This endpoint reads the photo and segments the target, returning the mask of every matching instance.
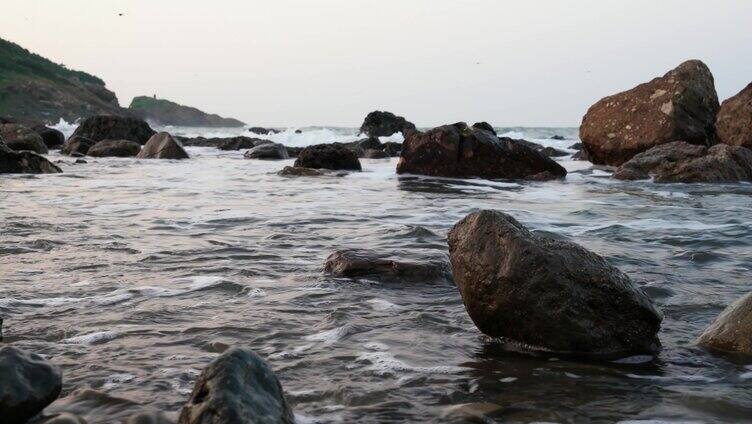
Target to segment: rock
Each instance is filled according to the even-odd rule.
[[[188,159],[189,156],[180,143],[168,133],[164,132],[160,132],[151,137],[140,152],[138,153],[137,158],[144,159]]]
[[[95,143],[94,141],[84,137],[78,136],[73,136],[64,144],[61,150],[62,153],[68,155],[76,157],[83,156],[87,154],[89,150]]]
[[[482,332],[493,337],[501,337],[533,349],[568,354],[621,357],[633,354],[655,352],[660,345],[656,335],[660,327],[661,317],[648,298],[628,277],[601,257],[573,243],[533,234],[513,218],[501,212],[485,210],[470,214],[455,225],[449,232],[448,241],[454,278],[470,317]]]
[[[59,399],[46,408],[41,416],[29,424],[76,424],[80,423],[93,424],[108,424],[112,423],[135,424],[171,424],[172,422],[161,412],[129,400],[112,396],[108,394],[89,389],[79,389],[64,398]]]
[[[250,127],[248,131],[252,133],[261,135],[276,134],[280,132],[279,130],[269,128],[269,129],[261,127]]]
[[[732,146],[724,144],[719,144],[709,148],[680,141],[660,145],[637,155],[619,167],[613,175],[616,179],[627,180],[638,180],[653,177],[655,182],[664,183],[731,182],[752,181],[752,150],[739,146]]]
[[[361,165],[355,153],[340,143],[333,143],[329,144],[321,144],[309,146],[303,149],[298,156],[294,165],[296,167],[301,167],[319,169],[346,170],[361,171]]]
[[[362,158],[371,159],[379,159],[388,158],[390,157],[385,151],[381,150],[372,149],[368,149],[363,152],[361,156]]]
[[[273,143],[272,141],[263,139],[240,136],[227,139],[221,139],[217,147],[221,150],[232,150],[251,149],[257,146],[264,144]]]
[[[540,152],[549,157],[562,157],[570,155],[568,154],[570,153],[551,147],[544,147],[544,148],[540,150]]]
[[[11,346],[6,346],[0,349],[0,416],[4,424],[22,424],[41,411],[58,397],[62,388],[62,375],[60,369],[40,356]]]
[[[563,140],[567,139],[566,138],[560,135],[554,135],[549,139],[555,140],[559,140],[559,141]]]
[[[123,140],[104,140],[95,144],[89,149],[87,155],[95,157],[132,157],[137,156],[141,149],[141,145],[135,141]]]
[[[494,129],[491,125],[486,122],[480,122],[473,124],[473,128],[475,128],[485,130],[497,135],[496,131]]]
[[[31,129],[39,135],[42,139],[45,144],[48,148],[58,148],[62,146],[65,141],[65,137],[63,133],[53,128],[50,128],[44,125],[37,125],[31,128]]]
[[[468,127],[465,122],[437,127],[424,133],[414,132],[410,134],[402,145],[401,157],[397,167],[397,174],[407,173],[443,177],[468,178],[472,177],[504,179],[542,179],[563,178],[566,174],[566,170],[554,161],[543,154],[528,147],[521,141],[505,138],[499,139],[492,132],[482,129]]]
[[[277,175],[284,176],[320,176],[327,175],[327,170],[324,170],[302,167],[285,166],[282,170],[277,173]]]
[[[63,171],[44,157],[30,151],[15,151],[6,146],[0,136],[0,174],[30,174],[53,173],[60,173]]]
[[[4,140],[7,147],[17,151],[32,151],[39,154],[48,154],[48,149],[41,136],[26,126],[19,124],[8,123],[10,124],[0,124],[0,135]]]
[[[244,154],[244,158],[251,159],[280,160],[290,158],[284,145],[276,143],[270,143],[268,144],[261,144],[251,149]]]
[[[301,134],[303,131],[299,129],[297,129],[293,132],[295,132],[295,134]]]
[[[74,164],[87,164],[88,162],[86,160],[78,158],[78,159],[75,160]]]
[[[411,282],[421,282],[452,279],[446,255],[426,255],[419,261],[410,261],[402,259],[403,255],[398,252],[392,253],[380,253],[372,250],[360,249],[348,249],[346,250],[337,250],[327,258],[324,267],[324,271],[337,277],[370,277],[392,279]]]
[[[584,117],[580,130],[580,137],[592,163],[619,166],[638,154],[658,145],[680,140],[699,145],[712,145],[715,141],[715,119],[719,105],[712,74],[706,65],[700,61],[695,60],[685,62],[662,77],[640,85],[628,91],[604,98],[591,107]]]
[[[365,139],[357,141],[355,144],[355,151],[359,156],[367,150],[383,150],[384,146],[379,140],[379,139],[374,137],[370,137]]]
[[[4,323],[3,318],[0,318],[0,341],[4,340],[3,339],[3,333],[2,331],[3,321]]]
[[[393,113],[384,111],[373,111],[367,115],[363,123],[360,128],[360,133],[366,134],[370,137],[375,137],[390,136],[398,132],[404,133],[408,130],[416,130],[415,125],[408,121],[403,117],[394,115]]]
[[[703,333],[696,343],[707,348],[719,351],[743,354],[746,355],[752,355],[752,293],[749,293],[727,307]]]
[[[295,422],[292,411],[286,401],[281,384],[268,364],[250,349],[231,348],[218,357],[207,366],[199,377],[189,401],[182,409],[178,422],[180,424],[200,424],[209,423],[213,424],[276,423],[291,424]]]
[[[383,143],[384,149],[383,147],[384,152],[388,154],[391,157],[399,157],[401,153],[402,149],[402,143],[392,142],[385,142],[387,143]]]
[[[290,158],[297,158],[304,148],[300,147],[286,146],[287,151]]]
[[[583,147],[582,143],[580,142],[576,143],[575,143],[569,146],[568,149],[577,150],[581,150]]]
[[[106,140],[128,140],[137,142],[142,145],[148,141],[156,132],[143,120],[136,118],[112,115],[98,115],[85,119],[75,131],[72,136],[81,136],[90,139],[95,142]]]
[[[573,160],[586,161],[590,161],[590,159],[587,152],[583,149],[575,153],[572,157]]]
[[[721,104],[716,121],[716,129],[718,138],[721,143],[737,146],[743,146],[752,150],[752,82],[746,88],[736,95],[726,100]]]

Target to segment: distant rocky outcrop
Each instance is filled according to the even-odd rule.
[[[10,148],[2,141],[2,137],[0,137],[0,174],[30,174],[53,173],[61,173],[61,169],[42,156],[30,151],[16,151]]]
[[[752,149],[752,82],[746,88],[736,95],[726,100],[722,103],[717,116],[716,125],[716,131],[720,142],[731,145],[738,146],[742,146]]]
[[[89,148],[87,154],[94,157],[135,157],[141,151],[141,145],[136,142],[128,140],[105,140],[98,142]]]
[[[270,366],[252,350],[241,348],[231,348],[218,357],[203,370],[196,383],[190,398],[180,413],[178,424],[208,424],[269,423],[294,424],[295,420],[292,410],[285,398],[282,386]]]
[[[588,157],[593,163],[618,166],[640,153],[658,145],[680,140],[693,144],[710,146],[715,143],[715,121],[719,106],[712,73],[705,64],[697,60],[685,62],[663,76],[624,92],[604,98],[592,106],[584,117],[580,130],[580,136]]]
[[[95,142],[106,140],[128,140],[137,142],[142,145],[148,141],[156,132],[142,119],[123,116],[111,115],[97,115],[85,119],[74,132],[72,137],[78,136],[87,138]]]
[[[527,146],[524,141],[498,137],[482,125],[469,126],[463,122],[450,125],[441,126],[423,133],[415,131],[409,133],[402,145],[401,157],[397,167],[397,174],[407,173],[443,177],[470,178],[548,180],[566,177],[567,172],[563,167],[542,153]]]
[[[280,132],[279,130],[274,129],[270,128],[256,127],[250,127],[248,131],[255,134],[262,135],[276,134]]]
[[[738,353],[748,355],[752,355],[752,294],[751,292],[727,307],[703,333],[698,340],[698,344],[711,349],[725,352]]]
[[[5,424],[23,424],[41,411],[58,397],[62,388],[62,374],[60,369],[40,356],[11,346],[6,346],[0,349],[0,421]]]
[[[613,176],[618,179],[625,180],[637,180],[653,178],[655,182],[664,183],[673,183],[680,182],[687,183],[710,182],[714,183],[748,181],[752,181],[752,150],[739,146],[720,144],[709,147],[679,141],[657,146],[635,156],[616,170]]]
[[[180,142],[174,138],[168,133],[164,132],[160,132],[151,137],[138,154],[136,158],[145,159],[188,159],[189,155],[184,149]]]
[[[48,148],[41,136],[36,132],[24,125],[12,123],[0,124],[0,136],[4,140],[7,147],[17,151],[32,151],[39,154],[48,154]]]
[[[330,144],[321,144],[309,146],[303,149],[298,156],[294,164],[295,167],[300,167],[316,169],[341,170],[359,171],[363,170],[356,154],[344,145],[339,143],[332,143]]]
[[[56,123],[62,118],[69,122],[99,114],[128,114],[128,111],[120,107],[116,95],[105,87],[105,83],[100,79],[84,72],[69,70],[65,66],[54,63],[11,42],[0,39],[0,116],[5,116],[47,123]]]
[[[236,119],[230,118],[225,118],[215,114],[208,114],[196,108],[182,105],[168,100],[145,96],[134,97],[128,109],[141,118],[157,124],[178,126],[195,127],[241,127],[246,124]]]
[[[509,215],[495,211],[485,210],[470,214],[456,224],[449,232],[448,241],[454,279],[470,317],[482,332],[493,337],[500,337],[534,350],[590,356],[619,356],[655,352],[660,345],[656,335],[660,327],[661,317],[649,299],[626,275],[599,256],[576,244],[534,234]]]
[[[360,132],[371,137],[375,137],[390,136],[398,132],[405,134],[409,131],[416,129],[415,125],[402,117],[386,111],[373,111],[368,114],[360,128]]]

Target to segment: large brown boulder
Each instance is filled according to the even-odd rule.
[[[80,136],[73,136],[68,139],[62,147],[60,151],[64,154],[76,157],[78,157],[86,155],[91,147],[96,144],[93,140]]]
[[[39,154],[48,154],[48,149],[41,136],[31,129],[21,124],[7,123],[9,124],[0,124],[0,135],[4,140],[6,145],[13,150],[22,151],[32,151]]]
[[[727,307],[703,333],[698,340],[698,344],[714,350],[752,355],[752,293],[749,293]]]
[[[572,354],[616,356],[653,352],[660,346],[656,336],[662,319],[649,299],[626,275],[599,256],[574,243],[533,234],[512,217],[501,212],[485,210],[473,213],[461,220],[450,230],[448,238],[453,275],[469,315],[480,330],[489,336],[503,338],[535,350]]]
[[[182,410],[178,420],[178,424],[239,424],[266,423],[293,424],[295,420],[291,409],[285,399],[282,387],[270,366],[251,349],[231,348],[218,357],[206,367],[199,377],[189,400]]]
[[[137,156],[141,149],[141,145],[135,141],[123,140],[103,140],[90,147],[87,154],[94,157],[132,157]]]
[[[136,158],[147,159],[188,159],[189,156],[180,143],[168,133],[164,132],[160,132],[151,137],[138,154]]]
[[[752,181],[752,150],[743,147],[720,144],[710,147],[695,145],[680,141],[657,146],[637,155],[619,167],[614,174],[614,178],[625,180],[639,180],[653,177],[655,182],[664,183],[674,183],[678,182],[687,183],[710,182],[718,183],[727,182]]]
[[[29,174],[52,173],[61,173],[61,169],[52,163],[44,157],[29,151],[16,151],[6,146],[0,136],[0,174]]]
[[[719,105],[712,74],[704,62],[693,60],[685,62],[663,76],[624,92],[607,97],[590,107],[583,119],[580,129],[580,137],[589,158],[593,163],[618,166],[640,153],[658,145],[680,140],[693,144],[712,145],[715,141],[715,120]]]
[[[411,132],[404,141],[397,169],[398,174],[410,173],[433,176],[465,178],[476,177],[494,179],[524,179],[545,180],[565,177],[567,173],[563,167],[542,153],[527,146],[524,141],[506,138],[500,139],[492,132],[480,126],[470,127],[463,123],[437,127],[424,133]]]
[[[405,133],[416,129],[415,125],[402,117],[386,111],[373,111],[368,114],[360,128],[360,132],[371,137],[375,137],[390,136],[398,132]]]
[[[724,101],[721,105],[717,116],[716,125],[716,130],[719,141],[726,144],[738,146],[743,146],[752,149],[752,82],[746,88],[736,95]]]
[[[343,170],[362,171],[361,165],[356,154],[344,145],[339,143],[333,143],[329,144],[322,144],[309,146],[303,149],[298,156],[293,167],[300,167],[316,169]]]
[[[81,136],[97,142],[105,140],[128,140],[137,142],[142,145],[148,141],[156,132],[143,120],[136,118],[112,115],[97,115],[84,120],[75,131],[73,136]]]

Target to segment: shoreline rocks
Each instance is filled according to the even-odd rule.
[[[58,130],[40,124],[30,128],[34,131],[43,139],[43,141],[49,149],[59,148],[63,145],[65,141],[65,137],[63,133]]]
[[[362,249],[342,249],[334,252],[325,260],[324,271],[332,276],[349,278],[360,277],[367,277],[393,279],[411,282],[420,282],[452,279],[449,269],[449,264],[445,256],[432,255],[419,262],[403,260],[398,253],[380,253],[372,250]]]
[[[1,136],[0,138],[0,174],[31,174],[54,173],[61,173],[62,170],[44,157],[33,152],[29,151],[15,151],[6,146]]]
[[[141,119],[123,116],[111,115],[97,115],[85,119],[74,132],[71,138],[77,136],[85,137],[95,142],[106,140],[127,140],[134,141],[142,145],[146,143],[156,133],[146,122]]]
[[[332,143],[330,144],[321,144],[309,146],[303,149],[299,154],[294,164],[296,168],[304,168],[338,170],[359,171],[363,170],[356,154],[344,145],[339,143]]]
[[[752,292],[734,302],[725,309],[703,333],[696,342],[701,346],[718,351],[748,355],[752,355]]]
[[[104,140],[95,144],[88,149],[87,155],[95,157],[135,157],[141,151],[141,145],[137,142],[126,140]]]
[[[752,181],[752,150],[739,146],[720,144],[709,147],[678,141],[657,146],[635,156],[616,170],[612,177],[623,180],[639,180],[653,178],[656,183],[696,183],[700,182],[721,183],[745,181]]]
[[[7,147],[17,151],[31,151],[38,154],[48,154],[48,148],[41,136],[31,129],[21,124],[9,123],[7,124],[0,124],[0,135],[4,140]]]
[[[624,92],[606,97],[591,106],[584,117],[580,129],[580,136],[588,157],[594,164],[619,166],[638,154],[658,145],[680,140],[693,144],[709,146],[715,143],[715,125],[716,115],[720,107],[715,89],[713,75],[705,64],[697,60],[692,60],[683,63],[663,76]]]
[[[368,135],[370,137],[375,137],[390,136],[400,131],[405,136],[407,132],[416,130],[415,125],[402,117],[386,111],[373,111],[368,114],[364,120],[360,128],[360,133]]]
[[[60,369],[40,356],[11,346],[0,347],[0,419],[7,424],[23,424],[36,415],[59,396],[62,388],[62,374]]]
[[[160,132],[151,137],[141,150],[136,157],[140,159],[189,159],[189,156],[180,143],[168,133],[164,132]]]
[[[405,139],[397,169],[398,174],[418,174],[438,177],[504,179],[550,180],[565,177],[567,172],[563,167],[542,153],[527,146],[525,141],[497,137],[494,133],[480,126],[469,127],[463,122],[437,127],[424,133],[412,132]]]
[[[454,279],[470,317],[482,332],[493,337],[499,337],[536,350],[568,354],[612,357],[656,352],[660,344],[657,335],[662,319],[647,296],[624,274],[601,257],[576,244],[535,235],[509,215],[500,212],[486,210],[473,213],[461,220],[450,230],[448,240]]]
[[[85,156],[93,145],[96,144],[94,141],[84,137],[78,136],[73,136],[67,140],[61,149],[61,153],[67,155],[76,157]]]
[[[293,424],[295,420],[292,411],[285,398],[281,384],[268,364],[252,350],[241,348],[231,348],[223,353],[208,365],[199,376],[189,400],[183,408],[178,419],[178,424],[199,424],[274,423]]]
[[[256,127],[252,127],[248,129],[249,132],[260,135],[264,135],[275,134],[280,133],[280,131],[275,129],[270,128]]]
[[[717,115],[716,124],[716,131],[720,142],[726,144],[736,146],[741,146],[752,149],[752,82],[738,94],[724,101],[721,105]]]

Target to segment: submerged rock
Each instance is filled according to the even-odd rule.
[[[298,156],[293,166],[317,169],[344,170],[361,171],[361,165],[356,154],[341,143],[332,143],[330,144],[321,144],[309,146],[303,149]]]
[[[83,156],[87,154],[89,150],[95,143],[94,141],[84,137],[78,136],[74,136],[66,141],[61,150],[62,153],[68,155],[76,157]]]
[[[591,107],[584,116],[580,131],[580,137],[592,163],[618,166],[640,153],[658,145],[680,140],[693,144],[712,145],[715,140],[715,121],[719,106],[713,76],[705,64],[697,60],[685,62],[663,76],[624,92],[604,98]]]
[[[222,141],[220,141],[217,146],[220,150],[234,150],[251,149],[257,146],[264,144],[273,143],[269,140],[241,136],[225,139],[218,139]],[[208,139],[211,140],[218,140],[216,139]]]
[[[261,135],[276,134],[281,132],[275,129],[259,127],[250,127],[248,131],[252,133]]]
[[[570,155],[568,154],[570,153],[551,147],[544,147],[544,148],[540,150],[540,152],[549,157],[562,157]]]
[[[44,410],[43,414],[29,424],[76,424],[80,423],[93,424],[108,424],[112,423],[135,424],[171,424],[172,422],[161,412],[129,400],[112,396],[108,394],[89,389],[79,389],[65,397],[57,400]]]
[[[372,250],[360,249],[336,250],[327,258],[324,267],[324,271],[337,277],[371,277],[393,279],[412,282],[420,282],[451,279],[448,260],[445,255],[436,255],[424,256],[418,261],[405,260],[399,253],[380,253]]]
[[[44,157],[30,151],[15,151],[6,146],[0,136],[0,174],[29,174],[52,173],[59,173],[63,171]]]
[[[137,156],[141,149],[141,145],[137,142],[126,140],[104,140],[95,144],[89,148],[87,154],[94,157],[132,157]]]
[[[749,293],[727,307],[703,333],[698,340],[699,345],[715,350],[748,355],[752,355],[752,293]]]
[[[368,135],[370,137],[375,137],[390,136],[398,132],[405,134],[407,131],[416,129],[415,125],[407,120],[403,117],[394,115],[393,113],[385,111],[373,111],[368,114],[360,128],[360,133]]]
[[[64,134],[60,131],[40,124],[32,127],[31,129],[39,135],[43,140],[45,144],[48,148],[58,148],[62,146],[65,142],[65,138]]]
[[[137,142],[142,145],[148,141],[156,132],[143,120],[136,118],[112,115],[97,115],[85,119],[74,132],[72,136],[79,136],[87,138],[95,142],[106,140],[128,140]]]
[[[0,135],[4,140],[7,147],[17,151],[32,151],[39,154],[48,154],[48,149],[41,136],[34,131],[24,125],[12,123],[0,124]]]
[[[500,337],[539,350],[570,354],[617,356],[654,352],[660,347],[656,335],[660,327],[661,317],[645,294],[624,274],[601,257],[576,244],[533,234],[512,217],[500,212],[487,210],[470,214],[455,225],[449,233],[448,240],[454,278],[470,317],[482,332],[493,337]]]
[[[0,349],[0,420],[5,424],[22,424],[41,411],[59,396],[62,386],[62,375],[60,369],[40,356],[11,346],[7,346]]]
[[[326,169],[318,169],[302,167],[286,166],[276,174],[278,175],[288,177],[313,176],[332,176],[339,177],[347,175],[347,172],[338,172]]]
[[[288,159],[289,157],[286,147],[284,145],[276,143],[265,143],[257,146],[251,149],[244,154],[244,157],[248,159],[254,159],[277,160]]]
[[[567,139],[563,136],[559,135],[554,135],[550,137],[550,139],[555,140],[561,141]]]
[[[497,138],[495,134],[482,128],[468,127],[464,122],[438,127],[424,133],[412,132],[403,143],[400,160],[397,166],[397,174],[407,173],[443,177],[505,179],[524,179],[545,180],[565,177],[567,172],[562,166],[543,154],[525,145],[523,141]]]
[[[654,178],[655,182],[666,183],[729,182],[752,181],[752,150],[742,147],[719,144],[709,148],[699,145],[695,145],[679,141],[660,145],[637,155],[617,169],[613,176],[618,179],[625,180],[636,180]]]
[[[721,104],[716,121],[716,129],[718,137],[721,143],[737,146],[742,146],[752,149],[752,82],[749,85],[736,95],[726,100]]]
[[[218,357],[203,370],[196,383],[190,399],[180,413],[178,424],[213,424],[274,423],[291,424],[295,421],[292,411],[286,401],[281,384],[268,364],[250,349],[231,348]]]
[[[164,132],[160,132],[151,137],[140,152],[138,153],[137,158],[146,159],[188,159],[189,156],[180,143],[168,133]]]

